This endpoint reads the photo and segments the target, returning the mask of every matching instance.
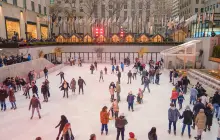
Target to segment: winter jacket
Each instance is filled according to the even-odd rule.
[[[127,77],[132,77],[132,73],[130,72],[129,71],[127,75],[129,76]]]
[[[168,120],[171,121],[176,122],[180,116],[180,114],[178,110],[174,107],[170,107],[172,108],[169,108],[168,113]]]
[[[178,102],[181,103],[182,103],[184,99],[185,99],[183,95],[179,95],[178,98]]]
[[[213,114],[213,112],[211,108],[207,107],[205,109],[205,114],[207,119],[206,124],[206,125],[211,126],[212,126]]]
[[[110,88],[109,91],[111,95],[114,95],[114,88]]]
[[[92,64],[90,67],[91,72],[92,71],[94,70],[94,66]]]
[[[134,100],[135,96],[131,94],[130,93],[127,97],[127,102],[130,103],[134,103]]]
[[[124,69],[124,63],[121,63],[121,69]]]
[[[208,105],[206,104],[209,103],[207,96],[203,95],[204,96],[200,97],[201,101],[204,105],[204,106]]]
[[[43,70],[45,74],[48,73],[48,69],[44,68],[44,70]]]
[[[190,85],[190,82],[188,78],[183,78],[182,80],[182,84],[188,86],[189,83]]]
[[[218,93],[214,94],[212,101],[212,104],[219,104],[220,106],[220,94],[216,94]]]
[[[146,76],[146,72],[147,73],[145,69],[142,73],[142,76]]]
[[[191,88],[190,91],[190,96],[196,98],[198,94],[198,92],[195,88]]]
[[[117,100],[116,102],[115,100],[112,104],[113,111],[115,112],[119,112],[119,108]]]
[[[3,89],[1,89],[0,92],[0,102],[5,101],[5,100],[8,96],[7,91]]]
[[[120,78],[121,78],[121,72],[118,72],[117,76]]]
[[[121,92],[121,89],[120,84],[116,84],[116,92],[119,93]]]
[[[70,88],[69,83],[66,82],[66,86],[64,82],[59,88],[61,88],[61,90],[66,90],[67,89],[68,90]]]
[[[182,116],[179,117],[182,118],[183,118],[183,124],[190,125],[192,124],[193,114],[194,113],[190,110],[185,110],[182,115]]]
[[[193,108],[193,112],[196,114],[198,114],[200,110],[201,109],[205,109],[205,107],[203,103],[198,102],[198,103],[195,104]]]
[[[71,89],[75,89],[76,87],[76,81],[74,80],[72,80],[70,84],[71,88]]]
[[[56,75],[60,75],[60,77],[64,77],[64,72],[60,72],[60,73]]]
[[[9,101],[11,102],[15,102],[16,100],[15,95],[13,90],[9,90],[8,94],[9,96]]]
[[[127,120],[123,117],[118,117],[120,118],[116,119],[115,123],[115,127],[121,129],[119,128],[124,128],[126,124],[127,125],[128,124]]]
[[[116,69],[115,68],[114,64],[112,67],[112,70]]]
[[[41,105],[39,100],[37,99],[39,98],[33,97],[30,102],[29,106],[29,110],[32,106],[32,108],[39,108],[37,107],[41,108]]]
[[[47,85],[42,85],[41,89],[41,93],[44,94],[48,94],[48,92],[49,90]]]
[[[151,140],[157,140],[157,135],[153,136],[152,133],[151,135],[149,131],[148,135],[148,139]]]
[[[102,124],[108,124],[109,120],[109,116],[110,114],[108,112],[104,111],[105,112],[101,111],[100,114],[100,120]]]
[[[83,87],[83,83],[84,84],[86,85],[85,81],[83,79],[79,79],[78,81],[78,85],[79,87]]]
[[[35,85],[33,85],[32,88],[32,92],[34,93],[38,93],[38,87]]]
[[[178,97],[178,92],[176,91],[172,91],[171,99],[177,99]]]
[[[195,123],[199,130],[200,129],[205,129],[206,125],[206,116],[204,112],[199,112],[197,116],[196,115]]]

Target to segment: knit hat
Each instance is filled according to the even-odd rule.
[[[135,138],[135,134],[132,132],[129,133],[130,138]]]
[[[189,105],[187,105],[185,110],[191,110]]]
[[[91,140],[95,139],[93,138],[97,136],[95,134],[91,134],[90,136],[90,140]]]

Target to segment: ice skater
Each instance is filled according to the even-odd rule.
[[[94,65],[97,72],[97,62],[95,60]]]
[[[112,65],[112,70],[111,74],[114,74],[115,67],[116,66]]]
[[[116,140],[120,140],[119,139],[121,133],[121,136],[122,140],[124,140],[124,136],[125,126],[126,125],[128,124],[127,119],[126,121],[125,117],[123,113],[119,116],[118,120],[117,118],[115,122],[115,126],[117,129],[117,135]]]
[[[124,72],[124,63],[122,61],[120,65],[121,67],[121,71]]]
[[[110,101],[113,102],[114,98],[114,89],[112,85],[109,90],[110,96],[111,94]]]
[[[69,87],[70,89],[69,83],[64,80],[63,84],[58,88],[62,88],[60,89],[64,91],[63,98],[65,97],[65,92],[67,96],[68,99],[68,93]]]
[[[48,102],[48,88],[46,84],[44,83],[46,82],[43,82],[41,88],[41,93],[42,93],[44,98],[43,102]]]
[[[13,87],[9,88],[8,94],[9,98],[9,100],[12,106],[11,109],[15,109],[13,110],[17,109],[16,102],[16,100],[13,88],[11,88]]]
[[[62,115],[61,118],[61,119],[59,123],[55,128],[59,127],[59,132],[57,137],[56,140],[59,140],[60,135],[66,123],[67,125],[68,121],[66,117],[67,116]]]
[[[139,104],[143,103],[143,91],[139,88],[137,99],[137,101]]]
[[[25,87],[24,88],[24,95],[26,96],[26,100],[28,97],[30,100],[30,88],[31,88],[29,84],[30,83],[26,83]]]
[[[101,69],[100,74],[99,82],[102,80],[104,83],[103,75],[103,71]]]
[[[84,94],[83,84],[84,85],[86,85],[85,81],[80,77],[79,77],[78,81],[79,91],[79,95],[81,90],[82,90],[82,94]]]
[[[130,69],[127,75],[128,76],[128,80],[127,84],[129,84],[130,83],[131,85],[132,73]]]
[[[32,88],[31,86],[32,90],[32,93],[37,95],[38,99],[39,97],[38,92],[38,88],[36,84],[33,82],[32,83]]]
[[[119,70],[117,75],[119,84],[120,84],[121,80],[120,81],[121,77],[121,72]]]
[[[46,66],[43,71],[45,76],[45,79],[48,79],[48,70]]]
[[[104,129],[106,131],[106,135],[108,135],[108,124],[109,120],[110,110],[108,112],[107,109],[108,109],[105,105],[102,109],[102,111],[100,113],[100,118],[102,126],[101,127],[101,134],[102,136]]]
[[[6,92],[5,88],[1,87],[0,90],[0,99],[1,107],[1,111],[6,111],[6,105],[5,100],[8,96],[7,91]]]
[[[37,99],[35,95],[33,95],[31,101],[30,100],[29,110],[30,110],[32,106],[32,114],[30,119],[33,119],[33,116],[36,108],[39,118],[40,119],[41,119],[41,115],[40,114],[39,109],[41,109],[41,105],[39,99],[38,101],[38,97]]]
[[[70,86],[72,90],[72,92],[76,93],[75,92],[76,86],[76,80],[73,78],[71,81]]]
[[[121,87],[119,82],[117,80],[116,85],[116,89],[117,97],[117,101],[120,102],[120,97]]]
[[[64,72],[61,71],[61,72],[57,74],[57,76],[60,75],[61,81],[60,83],[62,83],[62,80],[65,80],[64,76]]]
[[[107,74],[107,68],[106,67],[104,68],[105,74]]]
[[[119,108],[118,103],[116,99],[114,99],[112,105],[112,117],[115,117],[116,120],[118,118]]]
[[[150,88],[149,87],[150,81],[148,77],[145,77],[144,80],[144,87],[143,91],[144,93],[146,88],[147,88],[149,93],[150,93]]]
[[[127,97],[128,106],[128,110],[129,112],[131,108],[132,112],[134,111],[133,106],[135,97],[132,93],[132,91],[130,91]]]
[[[92,75],[95,68],[93,64],[91,64],[90,69]]]

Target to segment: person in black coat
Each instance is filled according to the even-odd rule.
[[[59,137],[66,123],[68,123],[68,121],[66,117],[67,116],[62,115],[61,118],[61,119],[59,123],[55,128],[59,127],[59,132],[57,137],[56,140],[59,140]]]
[[[61,81],[60,83],[62,83],[62,80],[65,80],[64,76],[64,72],[61,71],[61,72],[56,75],[60,75]]]
[[[193,115],[193,113],[188,105],[187,105],[185,110],[181,116],[180,117],[181,120],[183,117],[183,124],[182,131],[181,135],[183,136],[186,125],[188,126],[188,135],[190,139],[191,137],[191,130],[190,126],[192,125]]]
[[[205,114],[207,119],[206,120],[206,125],[205,132],[208,127],[208,131],[210,131],[212,125],[213,115],[213,108],[211,104],[210,103],[206,106],[205,110]]]
[[[37,95],[38,99],[39,98],[38,93],[38,88],[34,82],[32,82],[32,88],[31,86],[32,90],[32,93]]]
[[[119,84],[120,84],[121,74],[121,72],[119,70],[117,75]]]
[[[190,85],[190,82],[188,78],[186,77],[188,76],[184,76],[182,79],[183,91],[185,95],[187,93],[187,89],[189,83]]]
[[[68,89],[70,88],[69,83],[64,80],[63,84],[58,88],[62,88],[60,89],[65,91],[64,92],[63,99],[65,96],[65,92],[67,95],[67,99],[68,97]]]
[[[0,93],[0,99],[1,107],[1,111],[5,110],[4,111],[6,110],[6,105],[5,100],[8,96],[7,91],[2,87],[1,86]]]
[[[201,99],[199,98],[196,104],[194,105],[193,110],[193,124],[192,128],[195,129],[195,119],[200,110],[201,109],[205,109],[205,107],[203,103],[201,103]]]
[[[43,94],[44,100],[43,102],[48,102],[48,87],[44,81],[41,87],[41,93]]]
[[[45,79],[48,79],[48,69],[45,67],[43,71],[45,76]]]
[[[214,112],[216,112],[216,119],[217,117],[219,112],[218,112],[220,105],[220,92],[216,91],[214,95],[212,100],[212,104],[214,108]]]

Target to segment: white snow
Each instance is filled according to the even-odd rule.
[[[40,112],[43,118],[39,120],[36,111],[33,120],[30,121],[31,111],[28,111],[29,99],[25,99],[22,92],[16,93],[17,104],[18,110],[10,110],[11,106],[7,99],[7,112],[0,112],[0,140],[34,140],[37,136],[41,136],[45,140],[54,140],[58,133],[58,128],[55,130],[55,126],[59,123],[61,115],[65,115],[71,124],[73,133],[74,133],[76,140],[88,140],[91,133],[95,133],[97,136],[97,140],[111,140],[116,139],[116,129],[114,124],[114,120],[111,120],[108,125],[109,129],[109,134],[108,136],[100,134],[101,127],[100,118],[100,112],[103,106],[111,107],[110,96],[108,89],[109,84],[113,81],[116,82],[117,78],[115,74],[110,74],[111,66],[106,64],[98,64],[98,71],[95,71],[94,75],[91,75],[89,69],[90,64],[83,64],[83,67],[73,66],[65,66],[62,70],[65,74],[66,81],[70,82],[73,77],[77,80],[80,75],[86,82],[85,90],[85,94],[78,95],[78,86],[76,94],[74,94],[69,90],[69,98],[63,98],[63,92],[59,90],[60,82],[60,77],[55,75],[60,72],[59,71],[49,74],[50,88],[51,96],[48,103],[42,103],[42,108]],[[125,67],[125,71],[122,75],[121,82],[121,98],[122,102],[119,103],[120,113],[124,113],[128,121],[125,132],[125,139],[128,139],[128,132],[134,132],[138,140],[148,140],[147,134],[153,126],[157,128],[158,140],[188,140],[187,127],[183,137],[180,136],[182,125],[182,120],[179,120],[177,124],[177,136],[173,136],[173,130],[171,135],[167,134],[168,126],[168,111],[172,86],[169,82],[169,78],[168,71],[164,70],[161,78],[160,85],[150,85],[151,93],[145,91],[144,96],[144,104],[139,105],[135,104],[134,107],[135,112],[128,112],[126,98],[129,91],[133,91],[134,95],[138,93],[138,88],[144,88],[141,84],[140,76],[130,85],[127,84],[127,71],[132,68]],[[203,140],[215,140],[217,136],[217,120],[214,118],[211,132],[203,132]],[[108,69],[108,75],[104,75],[104,82],[98,82],[99,78],[99,71],[104,69],[106,65]],[[45,78],[42,78],[36,81],[39,89]],[[188,94],[185,98],[183,109],[189,102],[189,97]],[[196,131],[192,129],[192,137],[196,136]],[[41,102],[43,99],[42,95],[40,95]]]

